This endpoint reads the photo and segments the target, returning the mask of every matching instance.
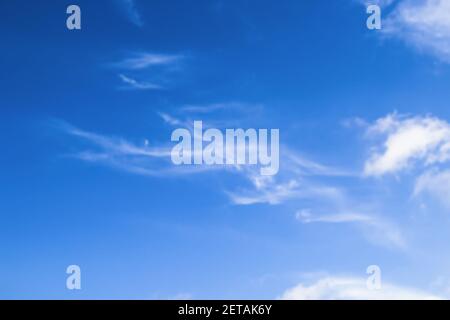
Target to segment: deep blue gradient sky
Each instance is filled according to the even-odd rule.
[[[374,263],[383,269],[383,279],[391,283],[443,295],[450,280],[449,231],[448,207],[432,199],[418,199],[412,195],[416,178],[421,174],[416,167],[378,177],[364,176],[364,167],[377,143],[366,136],[375,121],[395,112],[406,117],[435,117],[444,121],[450,118],[450,67],[443,57],[399,36],[366,29],[366,7],[356,0],[209,1],[134,1],[134,9],[121,0],[75,1],[82,10],[82,30],[70,31],[66,28],[67,1],[35,1],[15,0],[0,3],[0,146],[0,298],[116,299],[227,298],[278,298],[288,289],[313,277],[330,276],[366,277],[366,267]],[[86,161],[81,153],[95,150],[108,155],[112,151],[71,133],[70,127],[118,141],[127,141],[141,148],[170,145],[171,126],[160,115],[188,121],[200,120],[246,128],[279,128],[282,148],[328,168],[331,173],[318,172],[306,164],[306,175],[290,168],[282,154],[280,173],[267,192],[294,181],[299,187],[276,201],[259,201],[245,206],[229,194],[259,193],[247,173],[217,170],[204,173],[165,173],[159,163],[127,155],[120,158],[120,165],[111,161]],[[377,216],[377,223],[302,223],[295,214],[303,210],[321,216],[347,213]],[[174,62],[136,69],[126,65],[127,60],[145,54],[174,57]],[[67,265],[78,264],[82,271],[82,291],[68,291],[65,286]],[[120,74],[144,83],[157,84],[161,89],[140,89],[123,83]],[[137,174],[129,170],[130,163],[161,171],[160,175]],[[194,106],[211,111],[188,114],[185,106]],[[388,16],[397,7],[387,7],[382,11]],[[387,233],[401,234],[400,238],[390,239]],[[337,195],[326,196],[331,188]]]

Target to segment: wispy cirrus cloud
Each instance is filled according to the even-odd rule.
[[[120,9],[123,11],[130,22],[139,27],[140,27],[144,26],[144,22],[137,8],[135,0],[116,0],[116,2]]]
[[[287,146],[280,146],[280,160],[283,164],[278,175],[267,177],[262,177],[255,171],[248,168],[240,168],[242,172],[247,179],[251,183],[250,187],[244,188],[228,193],[233,203],[237,205],[247,205],[262,204],[277,205],[288,201],[315,198],[319,198],[323,201],[340,202],[345,198],[344,192],[338,187],[331,186],[315,180],[314,178],[351,176],[343,170],[325,165],[301,155]]]
[[[259,204],[279,205],[292,200],[319,198],[323,201],[339,202],[343,197],[343,191],[339,188],[312,181],[311,177],[351,177],[357,175],[345,170],[328,166],[312,160],[284,145],[280,147],[280,160],[283,164],[281,171],[275,176],[261,177],[258,166],[235,166],[233,170],[247,181],[243,186],[226,191],[232,203],[236,205],[247,206]],[[263,106],[258,104],[249,104],[237,102],[230,102],[205,105],[185,105],[177,111],[178,115],[174,116],[167,113],[159,113],[164,121],[171,126],[181,126],[193,130],[193,119],[200,117],[205,118],[204,127],[225,128],[243,124],[244,120],[248,121],[263,110]],[[223,110],[234,112],[231,120],[229,114],[222,115]],[[257,145],[250,145],[249,149],[256,149]],[[221,116],[218,122],[217,115]],[[235,118],[239,119],[236,123]]]
[[[274,205],[279,204],[289,199],[296,197],[300,197],[302,194],[302,190],[296,180],[292,180],[285,183],[266,183],[262,186],[256,184],[256,188],[252,190],[241,190],[237,192],[227,192],[232,202],[237,205],[242,205],[267,204]],[[253,178],[248,174],[249,179],[253,180]],[[256,183],[260,183],[260,180],[256,180]]]
[[[236,205],[249,205],[262,204],[277,205],[292,200],[298,200],[312,198],[321,198],[323,202],[327,199],[335,200],[342,198],[342,192],[339,188],[323,185],[309,181],[303,180],[298,178],[284,181],[283,179],[279,180],[272,180],[261,183],[261,180],[255,179],[252,175],[248,173],[244,175],[253,183],[253,188],[242,188],[236,191],[227,192],[232,202]]]
[[[341,191],[337,188],[312,182],[304,178],[305,176],[324,175],[341,175],[342,171],[331,168],[307,159],[292,151],[282,155],[286,170],[278,178],[260,176],[258,165],[250,166],[229,165],[215,166],[174,166],[171,162],[171,149],[169,145],[170,132],[168,132],[168,141],[164,144],[157,144],[152,147],[148,145],[138,145],[123,138],[110,137],[82,130],[66,124],[64,131],[69,134],[91,143],[92,147],[72,155],[81,160],[106,165],[137,174],[148,175],[159,175],[171,172],[180,174],[221,170],[234,173],[243,178],[242,185],[234,190],[225,190],[231,202],[237,205],[268,204],[273,205],[282,203],[291,199],[302,199],[314,197],[337,200],[342,197]],[[162,120],[171,127],[181,127],[193,131],[193,122],[191,116],[195,118],[197,112],[204,114],[206,106],[191,108],[187,110],[185,106],[179,109],[180,115],[188,114],[188,117],[177,117],[165,112],[158,113]],[[237,112],[246,112],[252,107],[242,103],[234,103],[230,105],[226,103],[210,105],[214,107],[208,113],[220,111],[224,108],[236,108]],[[216,124],[214,117],[210,117],[211,124],[205,123],[205,128]],[[252,145],[248,148],[257,148]],[[227,121],[222,118],[220,122]]]
[[[140,145],[131,142],[123,138],[106,136],[83,130],[60,120],[57,120],[52,123],[64,133],[80,139],[91,144],[91,148],[70,154],[71,157],[88,162],[101,164],[135,174],[153,176],[157,176],[162,174],[161,168],[168,162],[170,155],[170,149],[166,147],[150,147],[144,143]]]
[[[107,136],[83,130],[75,127],[61,121],[58,127],[68,134],[91,144],[89,148],[81,151],[69,154],[68,156],[87,162],[98,164],[134,174],[153,177],[172,176],[187,175],[206,172],[223,169],[223,167],[199,166],[174,166],[171,161],[171,147],[167,145],[160,145],[153,147],[148,145],[147,140],[140,144],[134,143],[121,137]]]
[[[219,103],[191,105],[184,105],[174,109],[169,112],[167,111],[158,113],[166,124],[173,127],[183,127],[193,131],[193,122],[202,118],[203,128],[205,129],[214,128],[226,130],[228,128],[248,128],[250,123],[264,112],[264,106],[260,104],[256,104],[241,102],[223,102]]]
[[[245,187],[241,187],[231,191],[225,191],[233,204],[246,206],[258,204],[278,205],[293,199],[303,199],[319,197],[323,199],[338,199],[342,197],[340,189],[305,180],[304,176],[345,176],[350,175],[344,171],[320,164],[300,155],[287,147],[283,145],[280,157],[284,167],[283,172],[275,176],[260,176],[258,166],[234,166],[233,171],[237,173],[248,182]],[[181,107],[178,111],[179,116],[174,116],[164,112],[159,113],[164,122],[173,127],[183,127],[193,131],[193,117],[209,115],[208,120],[204,122],[204,127],[222,127],[233,124],[235,120],[222,119],[218,121],[210,115],[226,110],[232,110],[238,114],[242,115],[262,110],[262,106],[235,102],[205,105],[190,105]],[[257,149],[257,145],[249,145],[249,149]]]
[[[183,59],[182,55],[161,54],[145,52],[135,52],[130,54],[126,57],[119,61],[109,64],[109,67],[122,71],[117,75],[123,84],[119,88],[123,89],[146,90],[158,90],[165,89],[170,83],[170,73],[178,69],[178,63]],[[151,80],[137,80],[140,78],[145,78]],[[147,72],[147,69],[152,69],[151,72]],[[159,83],[164,83],[164,86]]]
[[[146,90],[158,90],[163,89],[163,87],[159,85],[147,82],[145,82],[139,81],[133,78],[126,76],[122,74],[119,74],[119,77],[125,85],[125,86],[121,87],[125,89]]]
[[[220,111],[235,111],[245,113],[251,112],[252,113],[257,112],[261,112],[264,106],[257,104],[251,104],[239,102],[226,102],[224,103],[216,103],[204,105],[186,105],[180,108],[179,111],[184,113],[201,114],[208,114]]]
[[[334,202],[338,202],[343,198],[342,191],[338,188],[311,181],[310,177],[343,177],[356,176],[352,173],[316,162],[284,145],[280,147],[280,160],[283,164],[283,168],[277,176],[261,177],[257,167],[235,166],[235,171],[247,180],[247,185],[231,191],[225,191],[233,204],[246,206],[258,204],[278,205],[291,200],[307,199],[314,198],[328,199]],[[182,126],[192,131],[192,123],[196,116],[205,119],[204,124],[205,128],[211,127],[222,128],[242,126],[244,122],[251,122],[255,115],[262,113],[264,109],[263,105],[238,102],[229,102],[204,105],[184,105],[177,111],[178,115],[174,116],[167,113],[159,113],[166,123],[172,126]],[[257,148],[257,146],[249,146],[249,148]],[[216,120],[219,114],[220,120]],[[223,111],[228,112],[223,115]]]
[[[158,114],[166,124],[167,124],[174,127],[180,126],[182,127],[191,129],[191,132],[193,129],[192,122],[186,120],[182,120],[169,114],[165,112],[158,112]]]
[[[294,151],[289,148],[285,148],[286,159],[287,157],[286,165],[291,171],[303,176],[314,176],[337,177],[355,177],[359,175],[358,173],[345,169],[338,168],[326,165],[310,159]]]
[[[320,215],[313,213],[309,210],[304,209],[297,212],[296,215],[297,220],[304,224],[320,223],[335,224],[352,224],[359,228],[360,232],[371,242],[376,245],[399,249],[405,249],[407,246],[407,242],[403,234],[399,228],[392,223],[387,221],[386,219],[376,215],[364,213],[352,212],[351,210],[347,209],[337,213]]]
[[[149,145],[144,138],[141,144],[134,143],[124,138],[109,136],[87,131],[58,120],[53,122],[61,131],[90,143],[91,147],[76,153],[71,154],[71,156],[83,161],[104,165],[136,174],[151,176],[178,175],[201,173],[214,171],[233,172],[246,176],[246,171],[240,169],[239,166],[233,165],[198,166],[199,165],[178,166],[174,165],[171,159],[173,144],[170,140],[171,134],[167,133],[167,141],[163,143]],[[192,132],[193,128],[193,122],[189,119],[179,119],[165,112],[158,112],[159,115],[163,121],[172,127],[185,128]],[[185,156],[190,157],[195,156],[196,150],[185,150]],[[125,80],[131,85],[137,85],[127,78]]]
[[[296,219],[306,224],[311,223],[347,223],[358,222],[366,223],[375,220],[372,216],[354,213],[346,213],[323,215],[313,215],[310,210],[301,210],[296,213]]]
[[[381,290],[369,290],[366,283],[368,280],[361,277],[347,276],[327,276],[317,280],[313,283],[307,284],[301,283],[294,287],[285,291],[279,298],[285,300],[439,300],[444,298],[437,295],[414,288],[406,287],[395,284],[389,283],[383,281]]]
[[[141,70],[146,69],[151,67],[162,66],[169,66],[181,61],[183,59],[183,55],[166,54],[143,52],[136,52],[138,53],[133,53],[128,57],[120,61],[113,63],[113,66],[117,68],[129,70]]]
[[[200,166],[196,165],[182,166],[175,166],[172,162],[171,158],[173,146],[167,143],[157,144],[151,147],[146,139],[140,144],[134,143],[121,137],[109,136],[91,132],[78,128],[60,120],[57,120],[52,122],[58,129],[67,134],[89,143],[90,147],[81,151],[69,154],[68,156],[87,162],[94,163],[110,167],[131,173],[146,176],[170,176],[189,175],[217,171],[240,173],[237,166],[222,165],[210,166]],[[195,155],[195,151],[186,150],[186,156],[191,157]]]
[[[259,204],[266,205],[282,205],[288,202],[302,207],[305,202],[317,206],[329,205],[330,211],[338,213],[327,216],[310,215],[296,216],[303,223],[353,223],[362,231],[369,241],[388,246],[397,247],[405,247],[405,242],[399,230],[385,220],[364,214],[354,214],[350,211],[344,209],[350,207],[347,192],[339,183],[341,178],[359,179],[358,175],[314,161],[300,154],[287,146],[281,147],[280,158],[283,165],[278,175],[274,176],[260,176],[258,166],[174,166],[171,161],[170,131],[166,143],[132,143],[128,139],[92,133],[66,124],[63,129],[68,134],[89,143],[90,147],[70,155],[83,161],[111,167],[123,171],[146,176],[172,176],[210,172],[220,172],[234,175],[240,180],[234,180],[232,188],[225,185],[221,191],[227,195],[232,204],[236,205],[247,206]],[[166,112],[159,112],[161,119],[171,127],[183,127],[192,131],[192,123],[190,117],[196,117],[196,112],[204,114],[205,110],[196,108],[187,110],[181,110],[177,116],[173,116]],[[213,114],[208,113],[208,119],[214,122]],[[217,112],[223,109],[222,105]]]

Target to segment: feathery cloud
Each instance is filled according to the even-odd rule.
[[[267,177],[262,177],[256,172],[249,168],[240,168],[243,175],[251,182],[252,186],[232,192],[227,192],[233,203],[237,205],[247,205],[262,204],[277,205],[290,200],[303,199],[320,198],[321,201],[330,200],[334,202],[339,202],[344,196],[342,190],[336,187],[321,184],[320,182],[314,182],[312,177],[333,177],[346,176],[347,174],[342,170],[330,167],[311,160],[284,146],[280,152],[280,160],[283,164],[280,171],[277,176]]]
[[[324,215],[313,214],[310,210],[301,210],[296,213],[297,220],[304,224],[319,223],[330,223],[334,224],[349,223],[356,225],[366,238],[373,244],[392,248],[405,249],[407,245],[407,243],[401,231],[394,225],[379,216],[352,212],[350,210],[339,213]]]
[[[180,112],[189,113],[204,114],[213,113],[219,111],[235,111],[243,113],[247,113],[249,112],[253,113],[259,111],[263,108],[261,105],[254,105],[245,103],[237,102],[227,102],[225,103],[217,103],[205,105],[186,105],[180,108]]]
[[[120,61],[108,65],[113,68],[118,69],[121,71],[118,75],[123,84],[120,88],[124,89],[145,90],[160,90],[166,87],[157,83],[164,81],[167,86],[168,82],[166,78],[167,72],[173,71],[172,67],[178,63],[183,57],[179,55],[159,54],[144,52],[133,53]],[[136,80],[144,74],[149,80],[150,78],[152,82]],[[149,68],[154,68],[151,74],[147,74],[146,70]]]
[[[168,66],[180,61],[183,57],[182,55],[162,54],[143,52],[138,53],[133,53],[131,56],[113,64],[113,66],[123,69],[132,70],[141,70],[157,66]]]
[[[162,87],[158,85],[146,82],[141,82],[135,79],[129,77],[122,74],[118,74],[123,83],[127,85],[123,88],[126,88],[140,90],[157,90],[162,89]]]
[[[315,223],[319,222],[328,223],[337,223],[360,222],[367,223],[374,220],[374,218],[367,215],[358,214],[352,213],[348,213],[334,214],[318,216],[313,215],[310,210],[301,210],[296,213],[296,219],[306,224],[311,223]]]
[[[55,121],[58,128],[65,133],[83,140],[91,144],[91,148],[69,155],[75,158],[88,162],[103,164],[112,167],[132,173],[142,175],[157,176],[165,173],[161,168],[170,160],[170,149],[166,147],[150,147],[144,143],[142,146],[130,142],[122,138],[110,137],[83,130],[62,121]]]

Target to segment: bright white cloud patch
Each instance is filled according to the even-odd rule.
[[[450,63],[450,1],[446,0],[425,0],[421,1],[413,0],[404,0],[399,3],[393,12],[387,18],[385,23],[383,29],[386,34],[399,38],[425,52],[431,53],[443,61]]]
[[[302,283],[284,292],[280,299],[287,300],[397,300],[420,300],[443,299],[438,296],[415,289],[403,287],[383,282],[381,290],[368,290],[366,283],[366,279],[354,277],[327,277],[321,279],[310,285],[306,285]]]
[[[383,145],[375,148],[365,166],[364,173],[369,176],[379,176],[390,173],[394,173],[405,169],[417,162],[428,165],[445,162],[450,160],[450,126],[448,122],[431,116],[419,117],[402,117],[396,114],[392,114],[378,120],[368,129],[368,133],[373,136],[381,136],[383,139]]]

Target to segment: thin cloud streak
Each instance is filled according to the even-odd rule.
[[[304,210],[297,211],[296,216],[297,220],[304,224],[321,223],[337,224],[346,223],[355,224],[369,241],[376,245],[380,245],[400,249],[406,249],[407,245],[407,242],[399,228],[378,216],[352,212],[346,209],[343,213],[339,213],[324,215],[313,214],[310,210]]]
[[[131,70],[141,70],[157,66],[169,66],[175,64],[183,59],[183,55],[163,54],[152,53],[144,52],[139,53],[133,53],[131,56],[113,64],[114,67],[122,69]]]
[[[119,77],[126,86],[123,88],[127,89],[146,90],[159,90],[164,89],[159,85],[158,85],[146,82],[141,82],[129,77],[119,73]]]

